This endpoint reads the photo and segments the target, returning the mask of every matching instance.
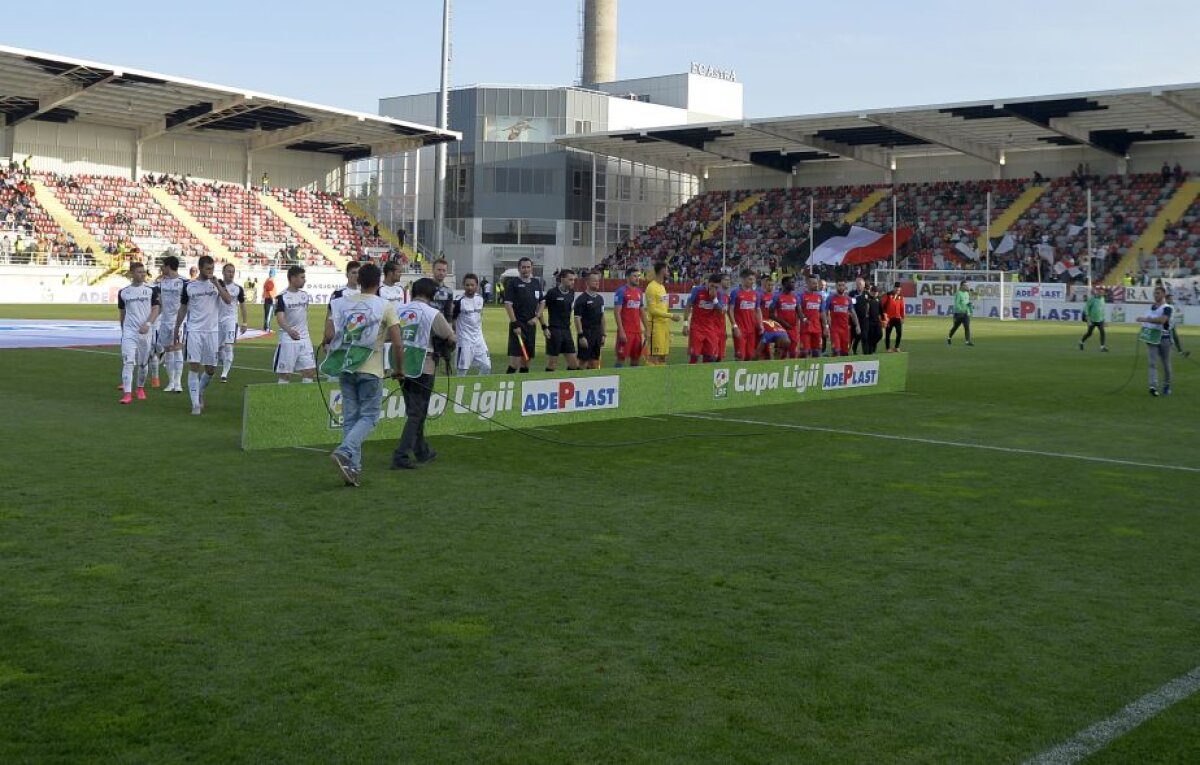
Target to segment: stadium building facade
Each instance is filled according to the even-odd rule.
[[[557,143],[555,137],[615,130],[639,130],[657,126],[742,118],[742,86],[728,75],[694,65],[688,73],[597,84],[594,88],[479,84],[450,91],[449,126],[464,135],[462,141],[450,147],[447,172],[445,254],[459,273],[472,271],[492,277],[515,265],[520,257],[531,257],[538,269],[548,273],[562,266],[580,266],[595,263],[620,242],[647,229],[700,191],[700,179],[692,173],[574,150]],[[420,242],[432,242],[435,157],[431,149],[361,164],[353,184],[377,184],[379,217],[390,225],[411,230]],[[436,120],[436,92],[380,99],[380,114],[391,118]]]

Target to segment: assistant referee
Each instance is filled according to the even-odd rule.
[[[531,258],[523,257],[518,262],[518,277],[511,277],[505,281],[503,287],[504,307],[509,319],[508,355],[509,359],[507,373],[521,372],[528,373],[531,359],[535,356],[536,344],[536,329],[540,322],[544,306],[542,281],[533,276],[533,264]]]

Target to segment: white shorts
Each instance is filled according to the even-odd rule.
[[[132,363],[138,366],[143,366],[147,364],[151,353],[153,331],[145,334],[135,333],[123,333],[121,343],[121,355],[123,363]]]
[[[283,375],[308,370],[315,369],[316,365],[313,347],[305,342],[279,343],[274,358],[273,369],[278,374]]]
[[[208,366],[216,366],[218,358],[219,331],[189,331],[184,334],[185,340],[184,347],[186,362]]]
[[[481,339],[476,341],[458,345],[456,356],[456,364],[458,370],[468,370],[474,367],[479,367],[486,372],[490,369],[490,356],[486,342]]]
[[[220,341],[222,345],[231,345],[236,343],[239,332],[239,325],[236,321],[231,323],[222,322],[220,326]]]
[[[161,322],[157,324],[153,331],[153,345],[154,353],[160,355],[166,352],[167,347],[173,344],[174,336],[174,326],[173,322]]]

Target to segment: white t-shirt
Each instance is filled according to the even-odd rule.
[[[140,285],[131,284],[121,289],[118,293],[118,307],[125,312],[122,328],[122,335],[127,336],[140,334],[140,329],[142,325],[148,322],[153,306],[160,304],[159,292],[157,287],[144,283]]]
[[[294,340],[286,331],[279,334],[280,344],[295,343],[311,344],[307,318],[307,310],[312,301],[311,295],[303,290],[286,290],[277,297],[275,311],[277,315],[283,316],[288,326],[300,335],[299,340]]]
[[[237,323],[238,315],[238,305],[245,303],[245,293],[242,287],[235,283],[227,283],[225,286],[232,299],[231,303],[227,304],[221,301],[219,307],[220,320],[222,324],[232,325]]]
[[[182,291],[187,280],[177,275],[159,281],[158,285],[161,309],[160,322],[173,327],[181,304]]]
[[[481,295],[477,294],[472,298],[465,295],[454,301],[455,328],[460,345],[471,345],[483,342],[482,319],[485,301]]]
[[[219,311],[218,304],[224,303],[217,288],[211,281],[186,281],[180,299],[182,304],[187,306],[187,313],[186,317],[188,332],[219,332]]]

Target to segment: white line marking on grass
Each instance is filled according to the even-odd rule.
[[[1188,673],[1172,680],[1126,706],[1114,715],[1083,730],[1070,739],[1026,761],[1025,765],[1070,765],[1090,756],[1175,704],[1186,699],[1200,690],[1200,665]]]
[[[663,418],[651,416],[639,416],[636,418],[658,422],[666,422],[667,420]]]
[[[297,446],[292,446],[293,449],[306,451],[315,452],[323,454],[327,454],[331,451],[327,449],[322,449],[313,447]]]
[[[463,434],[449,434],[453,437],[480,441],[484,440],[483,438],[476,436],[467,435]]]
[[[61,350],[88,353],[101,355],[120,356],[120,352],[98,350],[90,348],[70,347],[52,348],[51,350]],[[274,374],[273,370],[254,367],[250,367],[235,365],[231,368],[237,370],[261,372],[270,374]]]
[[[775,427],[803,431],[828,433],[841,435],[962,448],[968,448],[1016,454],[1020,454],[1119,465],[1124,466],[1194,473],[1200,473],[1200,468],[1188,466],[1130,461],[1110,458],[973,443],[869,432],[787,423],[773,422],[696,414],[677,414],[673,416],[694,419],[719,421],[766,427]]]

